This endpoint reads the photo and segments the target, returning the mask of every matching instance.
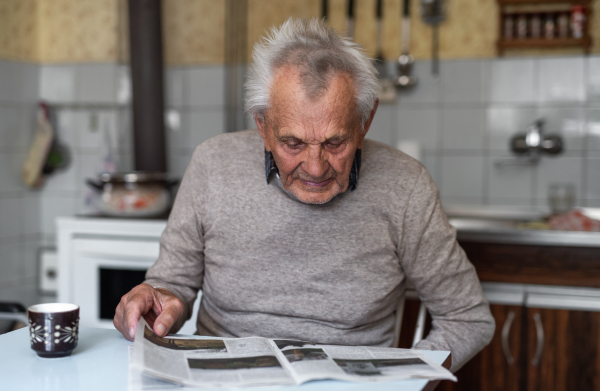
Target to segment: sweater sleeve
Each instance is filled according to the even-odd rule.
[[[165,229],[160,240],[160,250],[158,259],[152,267],[146,272],[146,283],[154,287],[161,287],[167,289],[180,299],[185,307],[184,316],[173,327],[171,331],[175,332],[180,329],[184,322],[191,317],[192,307],[198,292],[202,288],[204,272],[204,243],[202,223],[201,218],[206,190],[205,182],[206,182],[205,168],[202,163],[202,145],[196,150],[182,180],[171,212]]]
[[[413,189],[405,213],[399,252],[402,267],[409,282],[413,285],[432,317],[432,329],[429,335],[414,347],[418,349],[431,350],[449,350],[452,354],[452,372],[457,370],[491,341],[495,328],[495,322],[491,314],[475,269],[456,240],[456,231],[449,223],[441,205],[437,188],[423,167]]]

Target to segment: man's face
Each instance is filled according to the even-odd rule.
[[[302,85],[299,71],[295,67],[290,66],[278,69],[274,76],[270,99],[271,106],[267,112],[265,122],[255,119],[267,150],[272,153],[277,164],[283,186],[302,202],[316,204],[322,204],[348,189],[349,177],[356,150],[361,148],[377,107],[376,104],[362,133],[360,127],[360,118],[356,110],[353,79],[346,73],[338,73],[333,76],[327,89],[318,99],[312,100],[307,96]]]

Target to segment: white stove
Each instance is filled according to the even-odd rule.
[[[58,301],[73,303],[80,306],[81,325],[91,327],[114,328],[112,320],[115,309],[122,295],[143,281],[145,272],[158,258],[160,237],[166,226],[166,220],[118,219],[79,217],[57,218],[58,238]],[[195,302],[193,316],[178,333],[184,334],[193,334],[196,330],[196,320],[201,294]]]

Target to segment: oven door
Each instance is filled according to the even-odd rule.
[[[72,291],[73,303],[80,305],[80,325],[91,327],[114,328],[112,319],[121,296],[143,281],[146,270],[156,261],[159,251],[159,241],[134,240],[130,238],[126,240],[110,239],[74,239],[74,263]]]

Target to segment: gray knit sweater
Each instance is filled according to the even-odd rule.
[[[286,191],[276,176],[268,185],[265,180],[263,141],[256,130],[219,135],[198,146],[183,178],[167,227],[162,235],[159,258],[147,273],[147,283],[169,289],[186,304],[186,320],[198,291],[203,293],[197,324],[199,334],[229,337],[257,336],[306,340],[330,344],[391,346],[393,338],[394,312],[408,279],[414,287],[433,317],[433,330],[416,348],[452,351],[452,370],[456,370],[490,341],[494,331],[494,323],[474,268],[456,241],[455,229],[450,226],[440,203],[437,190],[426,170],[421,164],[396,149],[366,139],[362,151],[362,165],[357,190],[344,192],[323,205],[304,204]]]

